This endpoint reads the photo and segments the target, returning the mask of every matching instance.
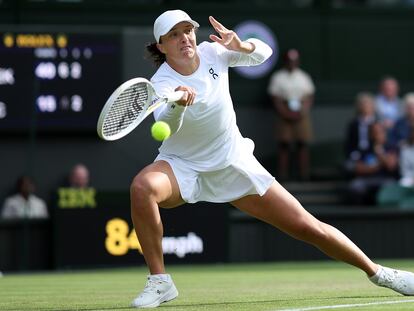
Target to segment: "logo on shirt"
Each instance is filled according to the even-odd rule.
[[[218,74],[215,73],[213,68],[211,68],[210,67],[209,72],[212,76],[214,80],[215,79],[218,78]]]

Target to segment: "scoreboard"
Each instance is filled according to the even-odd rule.
[[[0,132],[16,132],[31,129],[49,132],[60,131],[94,131],[100,111],[107,98],[121,82],[121,35],[117,33],[90,33],[70,31],[65,32],[19,31],[0,31]]]

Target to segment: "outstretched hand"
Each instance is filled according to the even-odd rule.
[[[230,30],[225,27],[215,19],[211,16],[209,16],[209,20],[211,24],[216,31],[220,35],[218,36],[213,34],[209,36],[210,39],[222,45],[226,48],[230,50],[234,50],[235,51],[248,53],[252,52],[255,48],[253,44],[246,42],[241,41],[237,34],[232,30]]]

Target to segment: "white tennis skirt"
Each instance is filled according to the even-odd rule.
[[[164,160],[171,166],[177,180],[183,200],[189,203],[195,203],[201,201],[219,203],[230,202],[241,198],[248,195],[257,194],[261,196],[265,194],[275,179],[258,161],[253,154],[244,155],[235,163],[230,164],[226,168],[214,171],[204,172],[200,172],[193,169],[183,159],[159,154],[155,161]]]

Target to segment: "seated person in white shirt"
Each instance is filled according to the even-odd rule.
[[[31,178],[27,176],[22,176],[17,180],[16,187],[16,193],[5,199],[1,212],[1,219],[22,219],[26,218],[35,219],[45,219],[49,217],[48,210],[45,202],[34,194],[35,186]]]

